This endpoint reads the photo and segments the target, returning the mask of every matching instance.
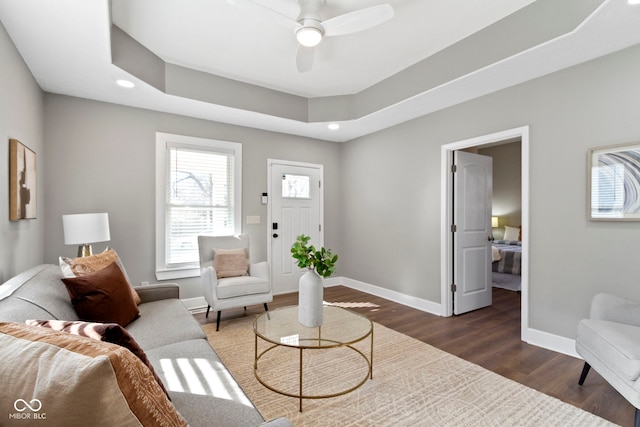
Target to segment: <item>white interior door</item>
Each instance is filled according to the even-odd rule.
[[[270,245],[269,255],[271,270],[272,287],[275,294],[298,291],[298,282],[301,272],[291,254],[290,249],[299,234],[304,234],[311,237],[311,243],[317,247],[323,245],[322,184],[322,166],[281,161],[269,160],[269,222],[268,226]]]
[[[454,151],[455,170],[453,180],[453,219],[455,227],[453,234],[453,288],[454,314],[460,314],[491,305],[492,301],[491,244],[492,180],[492,158],[462,151]]]

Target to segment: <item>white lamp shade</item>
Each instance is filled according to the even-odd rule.
[[[110,237],[108,213],[92,213],[88,214],[82,214],[62,215],[65,245],[76,245],[88,244],[98,242],[109,241]]]
[[[497,216],[492,216],[491,219],[491,224],[492,228],[497,228],[499,223],[499,220]]]

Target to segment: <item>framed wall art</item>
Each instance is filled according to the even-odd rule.
[[[588,212],[590,220],[603,221],[640,221],[640,142],[636,143],[590,149],[588,153]]]
[[[36,154],[17,140],[10,138],[9,145],[9,171],[10,201],[9,205],[10,209],[10,220],[32,219],[36,218]]]

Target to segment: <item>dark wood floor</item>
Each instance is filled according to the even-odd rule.
[[[350,303],[350,308],[385,326],[429,344],[525,385],[557,398],[623,426],[633,426],[635,409],[592,369],[583,386],[577,384],[583,362],[575,358],[527,344],[520,340],[520,297],[517,293],[500,289],[494,289],[492,306],[459,316],[447,317],[436,316],[378,297],[342,286],[325,288],[325,301],[336,303]],[[297,293],[274,296],[270,309],[297,304]],[[235,317],[247,315],[252,316],[262,311],[262,306],[248,307],[247,311],[231,310],[222,314],[223,323]],[[207,320],[203,314],[194,315],[202,323],[215,322],[215,312]]]

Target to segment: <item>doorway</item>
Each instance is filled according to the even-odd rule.
[[[294,292],[298,289],[298,283],[302,270],[298,267],[291,255],[290,249],[298,236],[302,234],[312,237],[310,243],[318,247],[323,246],[324,227],[323,220],[323,165],[268,159],[268,221],[267,225],[268,253],[273,293],[278,294]]]
[[[453,185],[451,174],[451,167],[454,151],[475,147],[479,148],[516,139],[521,140],[521,169],[522,183],[521,196],[522,218],[522,233],[525,237],[522,242],[521,291],[521,339],[527,342],[528,334],[529,262],[529,174],[529,126],[517,128],[443,145],[441,149],[441,269],[441,316],[453,316],[453,299],[451,288],[453,281],[452,267],[453,263],[453,239],[450,231],[454,212],[452,207]]]

